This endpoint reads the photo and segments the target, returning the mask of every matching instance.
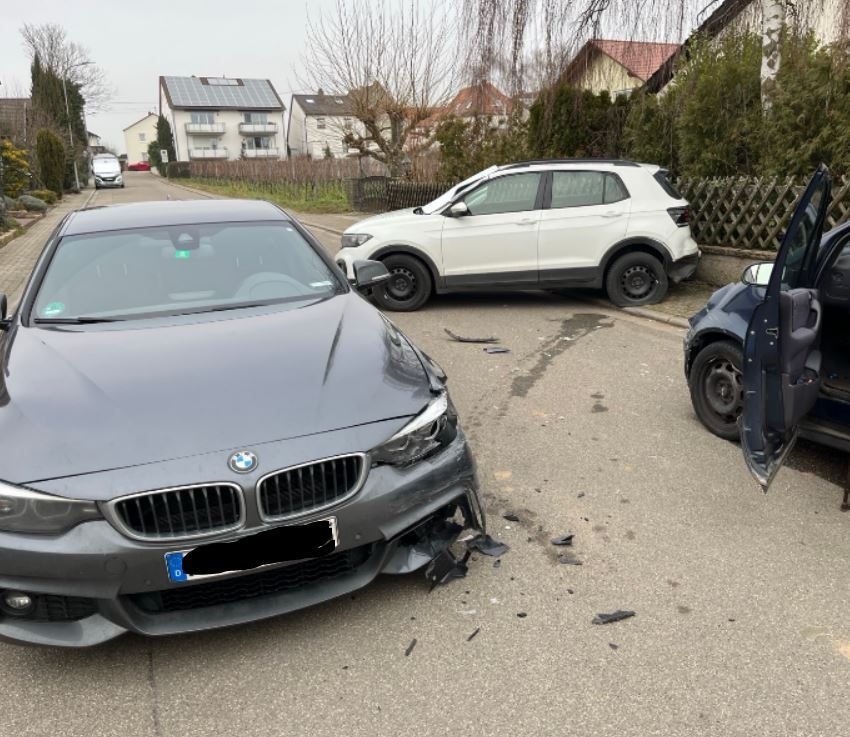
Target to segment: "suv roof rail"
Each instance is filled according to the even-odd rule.
[[[560,164],[608,164],[618,166],[639,167],[640,165],[630,160],[618,159],[590,158],[563,158],[561,159],[542,159],[521,161],[505,165],[500,169],[507,169],[533,165]]]

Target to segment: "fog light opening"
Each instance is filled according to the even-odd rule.
[[[29,595],[23,592],[13,591],[4,591],[0,600],[0,608],[7,614],[14,616],[25,616],[31,612],[35,606],[35,600]]]

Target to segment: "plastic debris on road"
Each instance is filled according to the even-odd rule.
[[[464,343],[498,343],[498,338],[494,336],[481,338],[477,337],[465,337],[456,334],[447,328],[443,328],[453,341]]]
[[[500,557],[509,551],[509,546],[503,543],[494,540],[490,535],[482,534],[468,540],[466,544],[469,551],[477,551],[485,555],[496,557]]]
[[[623,620],[635,616],[636,612],[629,610],[618,610],[611,613],[603,613],[597,614],[592,621],[592,624],[599,625],[603,625]]]

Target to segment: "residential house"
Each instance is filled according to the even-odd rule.
[[[461,88],[446,105],[437,109],[429,116],[417,124],[410,132],[406,145],[408,150],[422,150],[437,145],[433,139],[434,133],[441,122],[451,117],[460,119],[466,122],[483,119],[491,128],[503,128],[507,126],[509,117],[514,109],[514,101],[489,81]],[[521,99],[519,104],[526,108]]]
[[[696,36],[719,41],[730,34],[745,33],[762,34],[762,3],[758,0],[724,0],[700,25],[676,53],[667,59],[647,80],[646,87],[649,92],[660,92],[673,77],[676,62],[680,54],[687,53],[687,48]],[[799,31],[811,31],[821,43],[828,44],[848,35],[850,31],[850,4],[845,0],[797,0],[793,7],[793,12],[788,12],[785,23]]]
[[[102,153],[107,153],[107,148],[103,145],[101,136],[91,131],[87,131],[87,138],[88,148],[91,155],[96,155]]]
[[[156,124],[159,117],[153,112],[149,112],[146,116],[123,129],[126,156],[129,163],[148,162],[148,145],[156,139]]]
[[[606,91],[613,97],[630,94],[633,90],[642,86],[659,67],[679,50],[680,44],[624,40],[592,39],[583,46],[566,68],[563,77],[570,84],[597,94]]]
[[[451,116],[467,120],[486,118],[492,127],[504,127],[507,123],[507,119],[513,108],[513,103],[510,98],[489,81],[462,88],[446,106],[441,114],[443,118]]]
[[[29,143],[28,138],[30,132],[32,113],[31,98],[0,98],[0,137],[7,137],[18,146],[27,148]]]
[[[284,129],[284,104],[269,80],[221,77],[184,77],[162,76],[159,81],[159,95],[160,111],[170,123],[173,133],[177,160],[230,159],[251,158],[278,159],[286,157]]]
[[[354,100],[347,94],[326,94],[320,89],[316,94],[293,94],[291,102],[287,135],[287,142],[290,156],[307,156],[318,159],[328,156],[338,157],[356,153],[356,149],[350,149],[344,141],[347,134],[353,133],[359,136],[366,136],[365,126],[356,118]]]

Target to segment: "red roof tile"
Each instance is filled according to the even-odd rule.
[[[632,75],[644,81],[653,73],[673,54],[679,49],[680,44],[670,43],[644,42],[614,40],[598,40],[594,42],[596,47],[626,68]]]

